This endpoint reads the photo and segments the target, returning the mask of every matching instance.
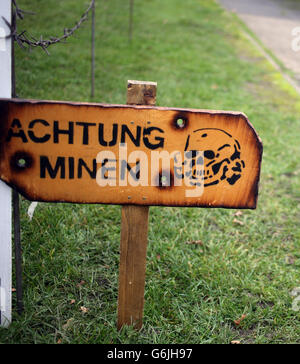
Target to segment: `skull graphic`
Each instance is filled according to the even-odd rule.
[[[196,130],[187,138],[185,150],[187,156],[190,155],[191,159],[192,172],[189,178],[195,181],[198,180],[204,182],[204,187],[216,185],[225,180],[229,185],[233,185],[238,181],[246,164],[241,159],[241,148],[239,142],[235,139],[227,132],[221,129],[213,128],[205,128]],[[197,151],[203,151],[204,159],[204,170],[201,176],[197,175],[196,166],[201,163],[203,164],[203,160],[201,156],[197,158]]]

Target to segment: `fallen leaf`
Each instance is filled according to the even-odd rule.
[[[235,214],[233,215],[238,217],[243,215],[243,212],[242,211],[238,211],[234,213]]]
[[[83,313],[87,313],[88,312],[88,308],[84,307],[85,306],[81,306],[80,309]]]
[[[241,344],[241,342],[237,340],[233,340],[232,342],[231,340],[231,344]]]
[[[237,219],[234,219],[233,222],[234,223],[238,224],[242,226],[245,224],[241,221]]]
[[[235,325],[239,326],[242,321],[246,318],[246,314],[243,314],[239,319],[235,320],[234,321]]]

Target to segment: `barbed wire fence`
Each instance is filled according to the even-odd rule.
[[[12,17],[12,21],[11,25],[10,22],[4,18],[3,19],[6,24],[10,30],[10,34],[6,37],[11,37],[21,48],[30,50],[33,48],[39,47],[43,49],[48,55],[49,53],[47,49],[52,45],[62,42],[64,42],[76,32],[88,18],[89,13],[95,9],[95,0],[91,0],[90,4],[79,20],[75,24],[72,28],[63,28],[63,35],[58,37],[54,36],[49,37],[48,39],[44,39],[42,34],[38,40],[30,34],[27,30],[22,31],[18,34],[17,27],[17,19],[23,20],[26,14],[35,15],[35,13],[30,11],[25,11],[20,8],[17,3],[16,0],[12,0],[12,2],[14,9]]]
[[[91,97],[94,98],[95,68],[95,0],[91,0],[89,6],[72,28],[64,28],[62,35],[58,37],[52,36],[46,39],[41,35],[38,40],[34,37],[26,30],[18,32],[17,25],[17,20],[23,20],[26,15],[35,15],[34,12],[22,10],[18,5],[16,0],[12,0],[12,15],[11,22],[3,17],[1,17],[11,32],[5,37],[12,40],[12,97],[17,97],[16,92],[15,62],[14,49],[15,42],[23,49],[30,51],[34,48],[40,48],[49,55],[48,47],[61,42],[66,42],[68,38],[72,36],[82,25],[87,20],[90,13],[92,13],[92,42],[91,46],[92,50],[91,55]],[[17,311],[20,315],[24,312],[23,298],[22,269],[22,250],[21,239],[20,216],[20,199],[18,193],[14,188],[12,193],[13,207],[14,237],[16,281]]]
[[[17,19],[23,20],[26,15],[36,15],[35,12],[24,10],[19,7],[16,0],[12,0],[13,9],[11,22],[2,17],[5,23],[10,30],[10,34],[6,38],[10,38],[22,48],[30,51],[34,48],[39,47],[49,55],[48,47],[61,42],[66,42],[68,38],[72,36],[88,19],[89,14],[92,13],[92,27],[91,34],[92,32],[91,43],[91,98],[94,97],[95,73],[95,4],[96,0],[92,0],[86,10],[72,28],[63,28],[63,35],[58,37],[52,36],[45,40],[42,34],[38,39],[33,36],[26,30],[24,30],[19,33],[17,29]],[[134,0],[129,0],[129,23],[128,38],[130,43],[132,42],[133,30]]]
[[[11,21],[1,17],[11,32],[5,37],[12,39],[12,97],[17,97],[16,92],[15,62],[14,51],[14,44],[17,43],[22,49],[30,51],[35,48],[41,48],[49,56],[48,48],[53,45],[60,43],[66,43],[67,39],[71,37],[88,19],[90,14],[92,15],[91,44],[91,98],[94,99],[95,89],[95,6],[96,0],[92,0],[87,8],[80,18],[72,28],[64,28],[62,36],[51,36],[46,39],[41,34],[38,40],[26,30],[18,32],[18,20],[23,20],[26,15],[36,15],[35,12],[24,10],[19,7],[16,0],[12,0],[12,16]],[[22,271],[22,253],[21,240],[20,217],[20,201],[18,192],[13,189],[13,210],[14,232],[15,254],[17,306],[17,312],[21,315],[24,309],[23,302]],[[132,42],[133,30],[134,0],[129,0],[129,23],[128,38],[130,43]]]

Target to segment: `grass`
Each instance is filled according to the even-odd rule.
[[[26,214],[30,202],[21,200],[25,314],[20,317],[16,314],[14,301],[13,322],[9,329],[0,329],[0,343],[230,343],[233,339],[246,343],[300,343],[300,313],[292,310],[291,290],[300,286],[300,230],[299,226],[300,188],[300,126],[300,98],[244,36],[240,24],[211,0],[164,0],[135,0],[133,42],[128,43],[128,20],[129,2],[122,0],[98,0],[96,19],[96,93],[94,101],[125,104],[127,79],[158,81],[158,106],[238,110],[246,113],[264,142],[264,151],[258,208],[254,211],[244,211],[236,217],[236,210],[151,207],[145,300],[144,325],[139,333],[127,327],[120,332],[116,331],[120,226],[120,206],[54,204],[39,204],[31,223]],[[51,47],[49,57],[39,49],[29,53],[16,49],[17,78],[17,92],[20,97],[82,101],[90,101],[90,22],[86,23],[67,43]],[[73,25],[75,19],[79,18],[88,2],[71,0],[60,2],[55,1],[19,0],[21,8],[37,11],[37,15],[29,16],[19,25],[19,29],[28,29],[34,35],[58,35],[64,27]],[[239,326],[233,322],[246,314]],[[185,244],[200,239],[202,244]]]

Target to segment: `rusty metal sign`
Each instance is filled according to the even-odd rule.
[[[185,206],[239,208],[256,208],[262,153],[262,144],[257,134],[245,115],[238,112],[233,112],[136,106],[96,104],[10,99],[1,99],[0,104],[0,178],[30,200],[52,202]]]

